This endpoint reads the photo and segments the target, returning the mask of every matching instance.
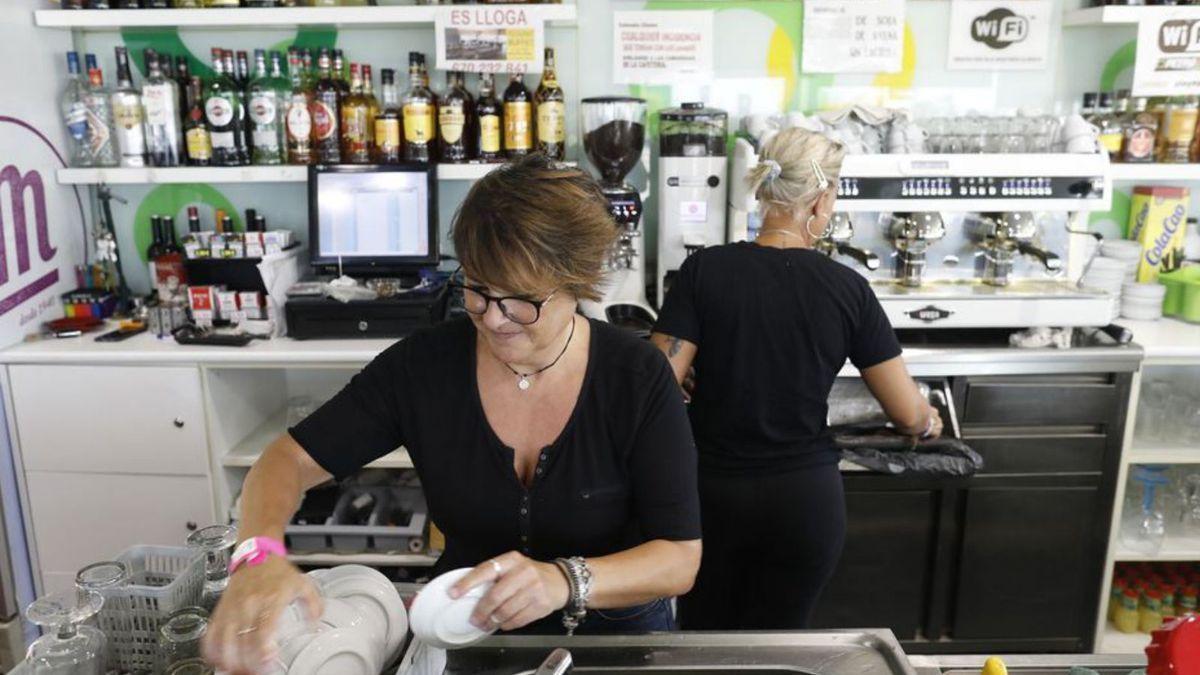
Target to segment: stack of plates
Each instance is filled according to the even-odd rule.
[[[491,582],[477,586],[455,600],[447,593],[458,580],[470,572],[471,568],[461,568],[446,573],[430,581],[414,599],[411,609],[411,624],[414,635],[417,639],[431,646],[443,649],[453,649],[463,647],[482,640],[493,632],[479,628],[470,622],[470,617],[477,604],[491,588]]]
[[[1093,259],[1078,283],[1081,288],[1104,292],[1113,297],[1116,302],[1121,296],[1123,284],[1130,280],[1131,270],[1136,270],[1136,259],[1131,262],[1101,256]],[[1114,319],[1119,309],[1119,304],[1114,301]]]
[[[1123,240],[1106,240],[1100,244],[1099,256],[1119,261],[1127,264],[1129,268],[1127,272],[1128,278],[1132,282],[1136,277],[1137,266],[1142,252],[1141,244],[1135,241]]]
[[[1121,317],[1137,320],[1157,320],[1162,317],[1163,303],[1166,287],[1157,283],[1146,283],[1126,282],[1123,287],[1121,305]]]
[[[375,675],[388,665],[402,645],[408,629],[408,618],[402,599],[392,583],[376,570],[361,565],[343,565],[335,568],[310,572],[324,599],[323,613],[318,622],[311,624],[306,620],[303,609],[297,604],[289,605],[281,618],[274,637],[279,648],[278,657],[269,672],[274,675]]]

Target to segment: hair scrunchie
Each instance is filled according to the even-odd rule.
[[[777,161],[770,159],[760,160],[759,163],[769,167],[769,171],[765,179],[766,182],[770,182],[780,177],[782,173],[782,167]]]

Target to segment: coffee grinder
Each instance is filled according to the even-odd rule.
[[[657,302],[660,308],[671,278],[678,270],[687,256],[702,248],[726,243],[727,154],[726,149],[728,116],[725,111],[705,107],[703,103],[687,102],[680,107],[662,110],[659,114],[660,152],[658,162],[658,271],[656,281]]]
[[[643,155],[647,110],[646,100],[630,97],[594,97],[582,99],[580,106],[585,154],[600,174],[601,186],[618,229],[618,236],[607,265],[602,299],[598,302],[584,301],[581,306],[585,315],[646,333],[652,328],[656,315],[646,300],[644,270],[644,241],[640,228],[643,206],[639,190],[625,182],[625,178]]]

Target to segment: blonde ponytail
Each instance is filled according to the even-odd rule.
[[[845,151],[842,145],[821,134],[800,128],[789,128],[774,135],[761,150],[759,163],[747,173],[746,181],[758,200],[763,213],[773,211],[794,214],[809,208],[822,192],[838,180]]]

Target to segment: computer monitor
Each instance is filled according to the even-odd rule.
[[[319,271],[337,271],[340,261],[343,271],[350,274],[401,274],[437,264],[439,260],[436,188],[436,165],[406,162],[398,165],[318,165],[310,167],[308,177],[310,255],[311,264]]]

